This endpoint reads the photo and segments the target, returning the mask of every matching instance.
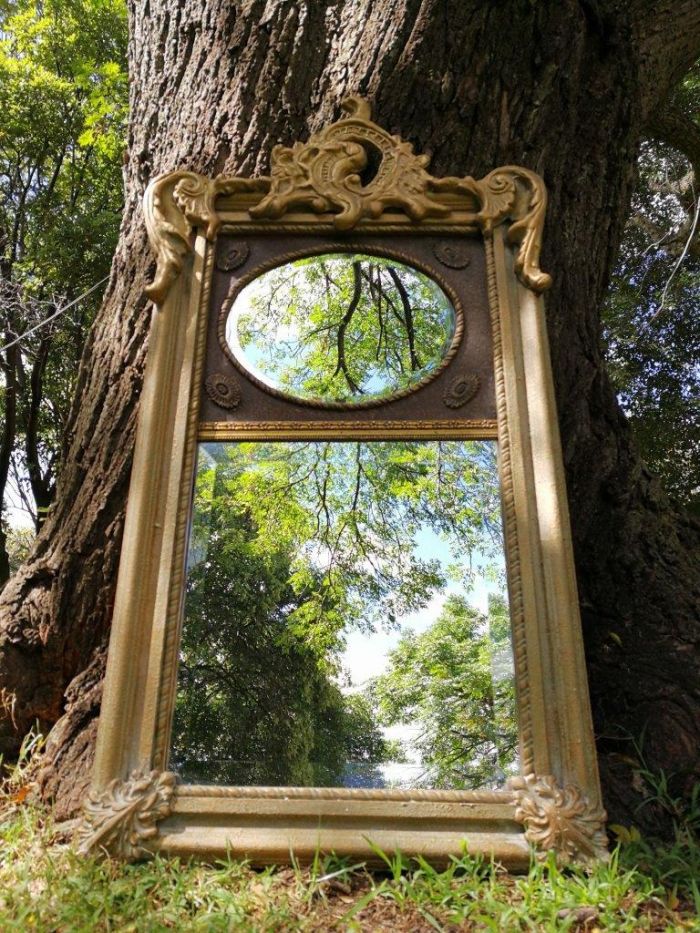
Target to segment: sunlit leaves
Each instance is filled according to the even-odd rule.
[[[205,445],[205,450],[216,464],[217,497],[232,513],[249,515],[256,532],[252,545],[259,556],[283,544],[291,555],[290,585],[297,595],[307,591],[307,598],[289,615],[289,628],[325,649],[342,644],[343,632],[351,628],[391,627],[400,616],[424,607],[432,594],[447,583],[438,561],[419,556],[415,537],[426,527],[448,540],[457,574],[468,583],[471,554],[477,551],[484,558],[499,561],[502,543],[499,492],[494,445],[487,442],[402,442]],[[205,470],[201,483],[211,484]]]
[[[20,335],[107,276],[118,235],[122,206],[122,154],[125,146],[127,103],[126,48],[126,10],[123,0],[46,0],[42,3],[19,0],[0,9],[0,326],[5,335]],[[53,492],[62,440],[86,333],[101,297],[100,288],[68,312],[23,341],[16,360],[6,359],[3,373],[7,384],[17,383],[18,421],[12,444],[15,481],[32,509],[46,508]],[[30,483],[28,473],[42,478]],[[2,396],[0,409],[7,410]]]
[[[427,609],[429,601],[444,592],[450,577],[469,590],[471,554],[478,554],[481,573],[490,561],[496,579],[503,571],[497,472],[493,442],[203,443],[200,450],[190,542],[175,739],[176,759],[188,778],[247,783],[382,783],[378,763],[401,760],[401,749],[382,735],[376,706],[367,695],[341,693],[342,652],[350,631],[396,630],[407,613]],[[493,729],[513,729],[511,669],[498,676],[493,663],[497,653],[507,666],[509,619],[504,603],[494,604],[488,635],[482,631],[484,620],[459,597],[451,597],[448,604],[467,608],[452,615],[453,630],[435,652],[424,673],[434,692],[417,687],[426,697],[438,690],[445,713],[461,702],[463,735],[450,740],[454,757],[462,746],[462,769],[437,773],[434,752],[424,747],[426,772],[447,787],[495,781],[494,761],[505,768],[508,756],[493,751]],[[443,561],[425,555],[418,542],[427,531],[442,538],[454,565],[450,574]],[[413,640],[409,633],[402,637],[391,664]],[[422,718],[417,706],[409,704],[404,716]],[[445,627],[444,612],[434,631],[434,642]],[[439,730],[455,731],[448,717]]]

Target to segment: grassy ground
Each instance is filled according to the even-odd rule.
[[[283,867],[256,872],[243,862],[228,859],[212,866],[161,859],[136,865],[76,856],[62,829],[53,825],[49,813],[31,801],[31,791],[21,767],[10,774],[0,792],[0,932],[39,930],[54,933],[190,931],[373,931],[496,930],[501,931],[700,930],[700,852],[695,823],[679,825],[675,844],[661,847],[640,839],[634,831],[617,829],[622,839],[607,865],[599,865],[589,873],[579,870],[560,872],[553,863],[533,865],[528,875],[510,876],[497,866],[465,855],[440,872],[421,862],[408,863],[399,856],[388,860],[383,874],[333,858],[320,858],[309,868]]]

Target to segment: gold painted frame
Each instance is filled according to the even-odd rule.
[[[156,304],[142,397],[92,786],[78,837],[81,852],[103,848],[126,859],[159,852],[216,858],[226,852],[263,862],[310,859],[319,848],[372,861],[370,844],[443,862],[466,842],[469,852],[492,854],[509,868],[525,868],[533,845],[540,854],[553,849],[561,862],[605,858],[606,842],[584,660],[562,464],[541,293],[550,283],[538,265],[546,196],[541,178],[521,167],[499,168],[482,180],[432,177],[426,170],[428,159],[372,122],[367,102],[353,97],[343,104],[347,115],[304,143],[273,149],[271,176],[251,179],[225,175],[211,180],[190,172],[174,172],[152,181],[145,198],[146,224],[157,259],[156,280],[147,292]],[[330,430],[336,438],[465,437],[498,439],[520,729],[521,775],[500,791],[381,790],[178,785],[166,768],[175,688],[187,520],[197,440],[327,437]],[[211,422],[198,425],[198,405],[216,232],[294,234],[348,229],[413,236],[434,232],[484,237],[496,383],[497,421],[369,422],[360,431],[352,421],[237,424]],[[381,151],[379,174],[363,187],[358,176],[367,161],[363,143]]]

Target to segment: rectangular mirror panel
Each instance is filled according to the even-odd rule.
[[[400,441],[366,442],[233,442],[200,444],[187,561],[185,605],[170,766],[184,782],[235,785],[469,789],[501,787],[518,769],[517,722],[496,451],[494,441]]]

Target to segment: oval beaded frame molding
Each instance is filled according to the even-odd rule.
[[[294,404],[317,409],[351,411],[376,408],[413,394],[432,382],[442,373],[455,357],[466,334],[465,318],[461,302],[452,288],[430,267],[403,251],[382,247],[375,252],[369,253],[365,244],[351,243],[346,243],[299,249],[259,264],[235,282],[224,301],[219,315],[217,332],[220,346],[229,361],[251,382],[269,394]],[[440,287],[452,304],[455,314],[455,329],[450,345],[438,366],[414,384],[382,397],[355,402],[316,398],[304,398],[272,387],[252,373],[234,354],[226,339],[226,323],[235,301],[243,288],[265,273],[295,260],[327,254],[336,254],[357,253],[378,258],[393,259],[421,272]]]

